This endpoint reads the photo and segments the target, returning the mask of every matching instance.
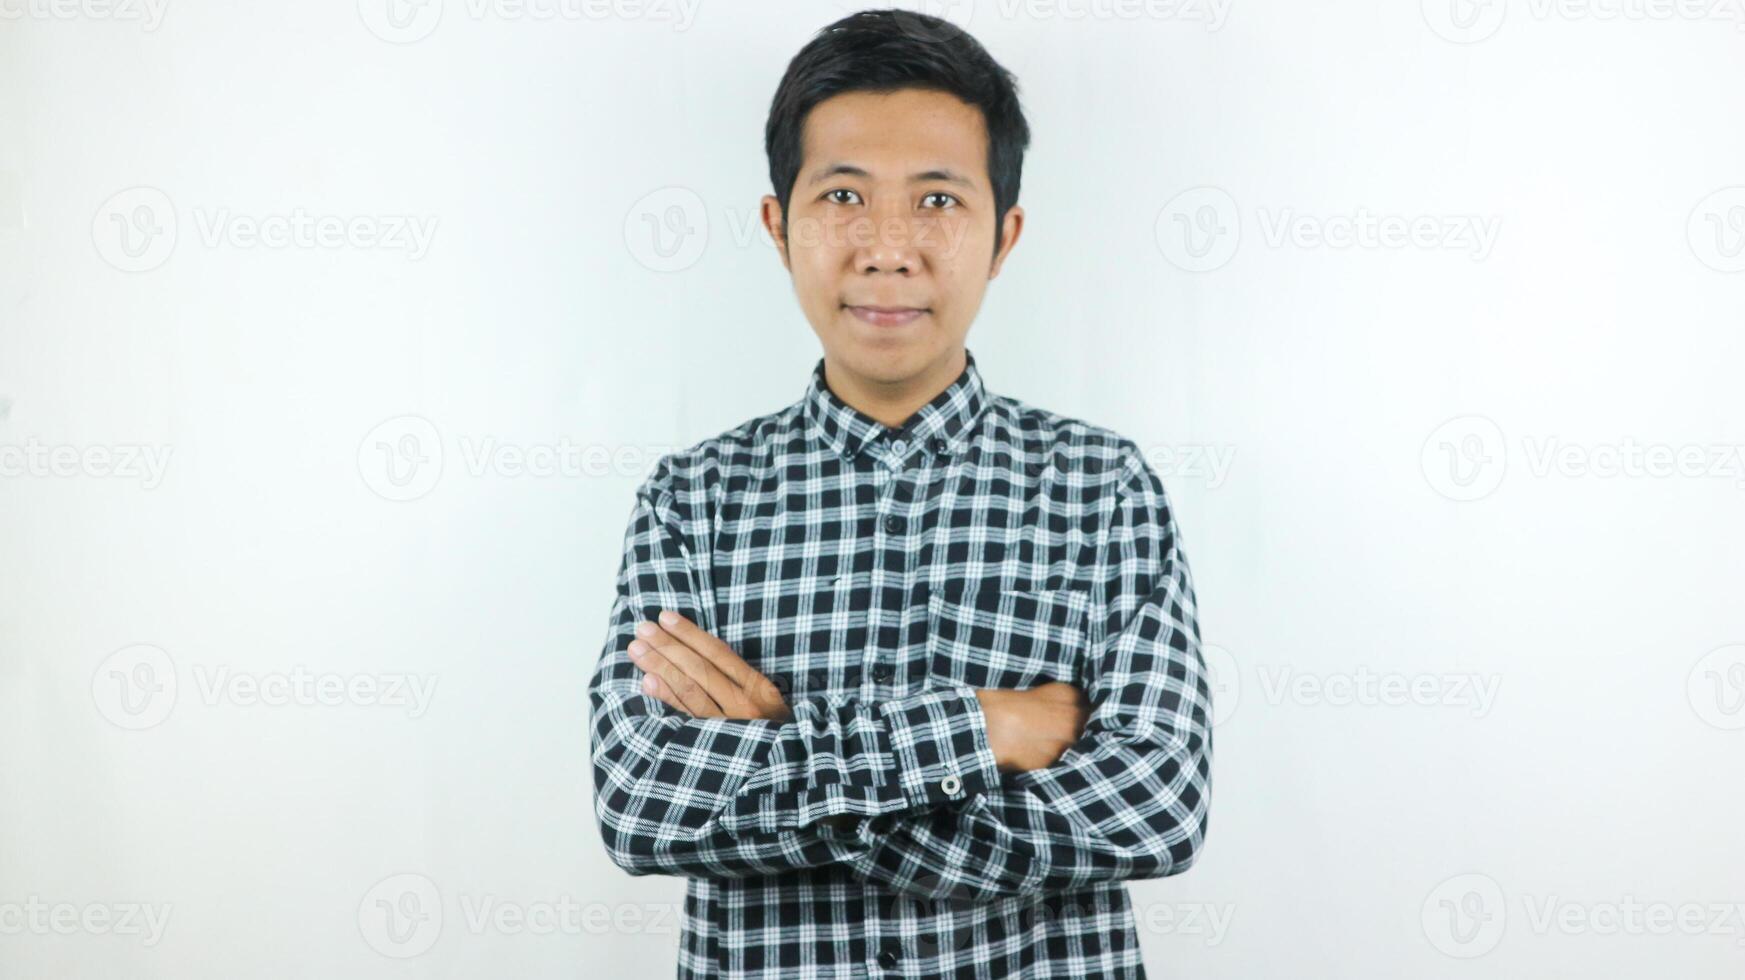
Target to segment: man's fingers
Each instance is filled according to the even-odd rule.
[[[648,623],[648,629],[638,629],[642,642],[654,648],[693,681],[700,685],[707,694],[722,707],[731,710],[746,699],[740,685],[692,647],[676,638],[659,627]]]
[[[696,717],[714,717],[723,714],[720,706],[699,683],[676,665],[660,651],[641,640],[631,642],[629,653],[633,661],[649,675],[658,677],[664,689],[672,693],[680,703],[676,706]]]
[[[656,698],[679,712],[690,715],[689,709],[673,695],[669,687],[661,682],[656,674],[646,673],[642,677],[642,690],[647,694]]]
[[[714,666],[740,687],[748,687],[755,678],[762,676],[724,642],[677,612],[665,611],[660,616],[659,626],[672,636],[707,659]]]

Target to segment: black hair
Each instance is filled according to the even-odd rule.
[[[995,203],[995,254],[1000,250],[1002,221],[1019,196],[1023,155],[1029,143],[1029,130],[1019,102],[1015,77],[995,61],[975,38],[949,21],[922,13],[896,9],[858,11],[825,27],[794,56],[777,88],[766,124],[765,146],[774,193],[781,205],[784,241],[790,195],[802,162],[802,130],[805,117],[818,103],[841,93],[857,91],[890,92],[906,89],[929,89],[950,94],[981,110],[988,135],[987,168]]]

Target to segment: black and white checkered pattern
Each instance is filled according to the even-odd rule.
[[[1176,874],[1190,867],[1206,834],[1210,784],[1210,681],[1200,653],[1193,585],[1162,484],[1133,443],[1112,432],[986,392],[972,353],[961,376],[897,430],[882,425],[839,400],[825,384],[821,359],[800,402],[664,458],[637,493],[604,649],[589,686],[596,814],[613,861],[632,873],[688,876],[679,965],[680,977],[1144,977],[1134,918],[1123,881]],[[639,691],[641,673],[625,653],[636,623],[675,608],[723,640],[784,689],[795,716],[790,723],[689,718]],[[1094,706],[1084,737],[1048,769],[1009,775],[996,770],[975,688],[1027,688],[1055,679],[1079,684]]]

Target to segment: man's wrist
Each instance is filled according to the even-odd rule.
[[[994,756],[996,767],[1003,771],[1007,761],[1002,754],[1003,741],[996,736],[1002,729],[1003,717],[1007,704],[1000,691],[987,689],[975,689],[974,694],[983,717],[983,724],[990,753]]]

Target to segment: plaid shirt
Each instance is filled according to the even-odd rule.
[[[1191,866],[1207,831],[1211,746],[1209,675],[1200,654],[1194,591],[1162,483],[1133,443],[1109,431],[988,393],[970,354],[963,374],[899,428],[886,427],[844,403],[825,385],[821,359],[801,401],[662,459],[636,494],[603,653],[589,684],[595,810],[611,859],[630,873],[688,877],[679,960],[679,977],[1144,977],[1135,922],[1123,880],[1175,875]],[[783,689],[792,721],[693,719],[640,692],[641,671],[626,656],[635,624],[673,608],[717,636]],[[1055,679],[1079,685],[1093,706],[1083,737],[1049,768],[1011,775],[997,771],[975,688],[1030,688]]]

